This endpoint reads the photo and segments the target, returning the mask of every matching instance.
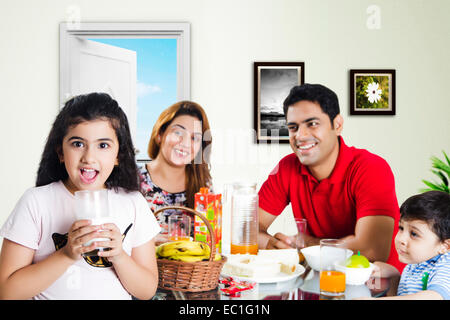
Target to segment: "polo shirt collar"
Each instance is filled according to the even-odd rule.
[[[444,254],[437,254],[437,255],[424,262],[424,264],[433,264],[437,262],[441,257]],[[449,254],[447,253],[449,252],[445,253],[445,254]]]
[[[344,139],[340,136],[338,137],[339,145],[339,154],[334,168],[329,178],[322,180],[327,180],[331,183],[338,183],[345,180],[345,174],[347,170],[348,166],[353,160],[354,156],[353,153],[353,149],[349,147],[344,143]],[[314,181],[318,181],[310,172],[307,166],[301,165],[300,168],[300,174],[310,176]]]

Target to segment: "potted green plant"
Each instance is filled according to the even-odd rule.
[[[450,171],[450,161],[448,157],[444,151],[443,152],[444,156],[447,163],[446,163],[435,156],[431,157],[432,164],[432,168],[431,170],[435,175],[439,177],[440,182],[433,182],[422,180],[422,182],[426,184],[429,188],[421,189],[421,192],[424,192],[432,190],[444,191],[445,192],[450,193],[449,189]]]

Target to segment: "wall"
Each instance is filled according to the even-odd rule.
[[[450,110],[447,96],[450,71],[448,60],[450,48],[450,24],[447,17],[450,7],[449,0],[348,0],[344,1],[324,0],[188,0],[132,0],[128,1],[108,0],[99,1],[63,0],[2,0],[0,7],[0,35],[3,43],[0,52],[1,127],[0,188],[0,226],[4,222],[23,192],[34,184],[39,160],[49,129],[58,111],[59,61],[58,24],[69,19],[72,8],[79,8],[82,22],[137,22],[182,21],[191,23],[191,97],[206,108],[214,134],[212,173],[217,190],[226,182],[240,179],[262,183],[280,158],[291,152],[288,146],[259,146],[252,144],[249,134],[253,124],[253,61],[305,61],[305,82],[325,84],[338,94],[345,122],[343,135],[347,144],[367,149],[382,156],[389,162],[395,175],[399,203],[422,188],[421,178],[431,178],[429,157],[445,150],[450,153]],[[391,68],[397,71],[397,116],[349,116],[349,69]],[[365,11],[374,3],[381,9],[380,29],[369,29],[366,24],[370,15]],[[283,229],[287,225],[289,208],[273,229]]]

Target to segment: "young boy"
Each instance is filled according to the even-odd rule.
[[[394,280],[388,295],[397,295],[393,297],[386,297],[381,299],[450,299],[450,194],[439,191],[430,191],[425,193],[416,195],[409,198],[403,203],[400,209],[401,217],[399,225],[399,230],[395,238],[395,244],[400,261],[407,264],[402,273],[401,277],[396,268],[383,262],[374,262],[378,267],[382,277],[389,277]]]

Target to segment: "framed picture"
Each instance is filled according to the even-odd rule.
[[[254,62],[254,128],[256,132],[256,142],[259,143],[263,142],[268,143],[289,143],[289,136],[285,116],[283,110],[283,102],[288,95],[293,86],[304,84],[304,62]]]
[[[395,70],[390,69],[384,70],[360,70],[352,69],[350,72],[350,115],[395,115]]]

